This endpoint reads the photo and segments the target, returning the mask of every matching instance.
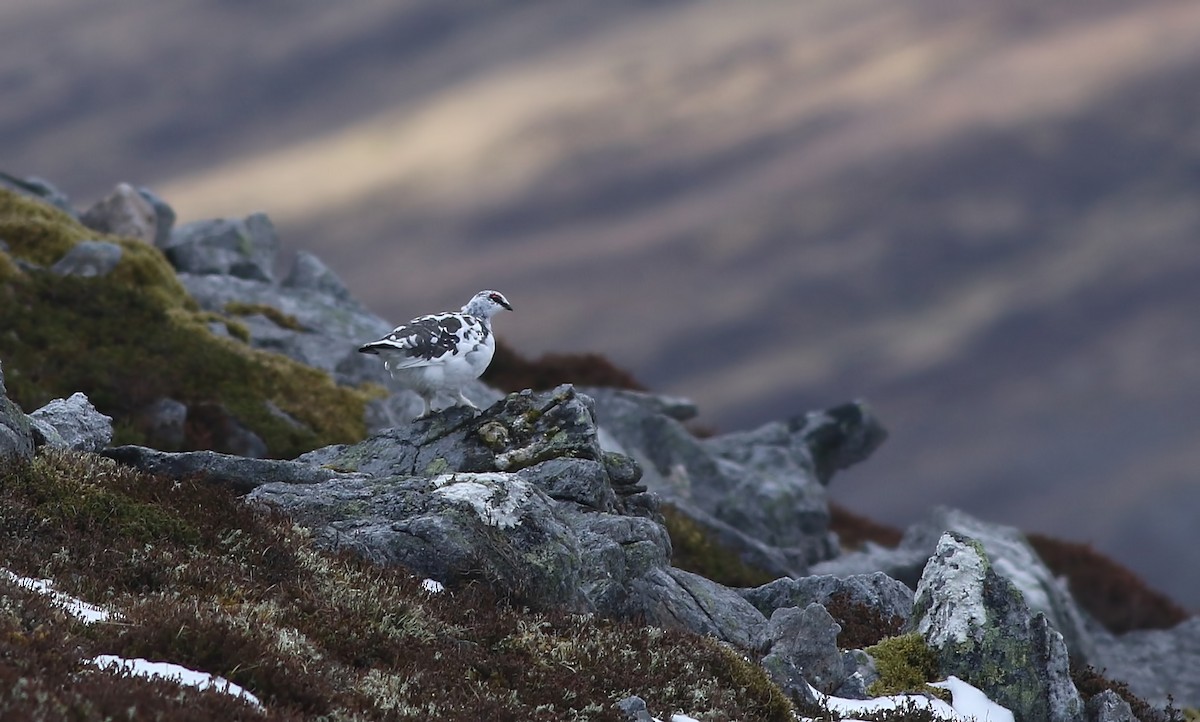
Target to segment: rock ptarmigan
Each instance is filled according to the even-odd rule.
[[[386,367],[395,381],[418,394],[424,402],[424,411],[418,418],[423,418],[432,414],[432,403],[439,394],[446,393],[455,396],[455,404],[478,408],[463,395],[463,386],[483,373],[494,355],[495,341],[491,328],[491,317],[503,310],[513,310],[503,294],[490,289],[478,292],[459,312],[448,312],[421,316],[397,327],[383,338],[359,347],[360,352],[383,356]]]

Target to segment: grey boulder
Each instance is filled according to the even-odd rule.
[[[53,447],[67,448],[89,452],[99,451],[111,444],[113,433],[112,418],[99,412],[82,392],[77,392],[67,399],[56,399],[30,414],[30,420],[40,438],[40,443]]]
[[[841,687],[848,675],[843,656],[837,645],[837,637],[842,628],[823,606],[814,602],[804,607],[789,607],[777,609],[771,616],[766,630],[771,642],[770,650],[761,662],[774,681],[794,699],[800,702],[813,702],[808,684],[824,693],[833,693]]]

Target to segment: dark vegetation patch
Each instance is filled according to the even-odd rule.
[[[123,719],[132,707],[138,719],[436,719],[620,720],[615,702],[633,693],[644,697],[659,717],[681,709],[702,720],[790,720],[790,705],[757,665],[709,638],[584,615],[528,612],[497,598],[480,584],[431,595],[404,569],[377,567],[350,555],[318,551],[305,531],[279,516],[250,508],[227,490],[192,480],[173,481],[144,475],[92,454],[44,451],[30,464],[0,469],[0,556],[10,571],[28,577],[53,579],[58,590],[121,612],[117,620],[89,625],[73,620],[41,596],[0,575],[0,719]],[[262,699],[265,713],[227,696],[97,670],[82,662],[100,653],[169,661],[227,678]]]
[[[1080,668],[1072,665],[1070,672],[1073,683],[1085,701],[1106,690],[1114,691],[1129,704],[1135,718],[1144,722],[1184,722],[1188,717],[1171,705],[1164,711],[1150,705],[1133,693],[1125,683],[1105,678],[1102,671],[1098,671],[1089,665]]]
[[[839,649],[862,649],[878,643],[884,638],[899,635],[903,630],[905,622],[901,617],[892,615],[885,617],[878,608],[863,604],[852,599],[848,593],[840,592],[834,594],[824,606],[841,627],[837,642]]]
[[[831,518],[831,530],[837,534],[840,546],[845,550],[860,550],[867,541],[889,548],[895,548],[901,540],[902,533],[899,529],[876,522],[866,517],[856,514],[837,504],[830,502],[829,507]]]
[[[551,389],[563,383],[570,383],[580,386],[593,386],[619,388],[643,391],[647,389],[628,372],[619,368],[600,354],[546,354],[537,359],[525,358],[499,340],[492,362],[482,377],[483,381],[501,390],[511,392],[525,389],[542,390]]]
[[[97,234],[46,204],[0,189],[0,235],[13,257],[41,267],[22,268],[0,253],[0,344],[9,395],[27,411],[82,390],[98,409],[114,418],[119,443],[146,443],[143,409],[161,398],[172,398],[190,406],[218,408],[217,427],[239,423],[263,438],[273,456],[289,458],[325,444],[355,442],[364,436],[363,408],[371,392],[337,386],[327,374],[276,354],[253,350],[237,339],[237,321],[198,310],[159,250],[141,241]],[[96,278],[57,275],[46,269],[80,241],[99,237],[120,245],[123,257],[110,275]],[[187,427],[184,449],[219,448],[225,430],[191,422]],[[223,320],[235,339],[214,335],[207,325]],[[272,410],[271,403],[301,423],[293,423]]]
[[[729,587],[756,587],[774,580],[776,576],[746,563],[733,551],[722,546],[696,522],[669,504],[663,504],[661,509],[672,545],[672,566],[695,573]]]
[[[1175,626],[1191,616],[1186,610],[1165,595],[1151,588],[1133,572],[1109,558],[1097,552],[1089,545],[1064,541],[1031,532],[1026,536],[1039,555],[1056,574],[1068,578],[1071,591],[1083,607],[1109,630],[1118,634],[1139,629],[1167,629]]]

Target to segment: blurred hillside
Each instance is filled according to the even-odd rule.
[[[1200,605],[1200,580],[1177,570],[1200,566],[1200,443],[1200,249],[1200,94],[1200,4],[1178,1],[969,4],[940,0],[887,4],[852,0],[744,5],[712,2],[509,3],[360,0],[339,3],[8,0],[0,12],[0,170],[48,178],[85,205],[122,180],[150,186],[189,219],[267,210],[291,247],[316,251],[374,309],[395,320],[463,303],[479,287],[501,288],[518,308],[496,330],[522,352],[602,351],[656,390],[693,397],[709,423],[727,431],[855,397],[869,399],[893,433],[878,457],[835,484],[834,497],[861,513],[902,524],[941,502],[1020,527],[1093,543],[1193,608]]]

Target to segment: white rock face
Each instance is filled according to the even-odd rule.
[[[974,546],[957,540],[947,533],[939,539],[934,556],[930,559],[929,564],[947,567],[954,573],[936,574],[930,572],[934,570],[927,567],[917,587],[915,596],[917,600],[932,599],[932,607],[918,622],[918,630],[932,647],[941,647],[950,642],[958,643],[965,642],[973,630],[978,629],[986,623],[985,605],[982,595],[988,562]],[[949,587],[934,595],[930,588],[931,579]]]
[[[522,510],[531,500],[532,490],[527,483],[515,475],[496,472],[480,473],[459,473],[439,475],[431,480],[437,494],[455,501],[464,502],[472,507],[483,522],[501,529],[515,527],[521,522]]]

